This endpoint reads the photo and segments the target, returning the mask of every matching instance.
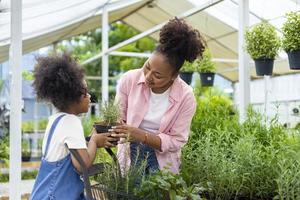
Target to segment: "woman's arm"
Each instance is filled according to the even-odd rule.
[[[141,142],[150,146],[158,150],[161,150],[161,138],[144,130],[134,127],[127,125],[120,125],[122,126],[117,126],[110,130],[112,133],[111,137],[125,138],[125,140],[121,141],[120,142],[120,143],[124,143],[130,141],[136,141]]]

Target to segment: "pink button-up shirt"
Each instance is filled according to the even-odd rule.
[[[178,174],[180,163],[181,147],[187,142],[190,129],[190,124],[196,108],[196,103],[192,88],[181,79],[177,77],[171,86],[169,96],[169,106],[162,118],[159,129],[156,134],[161,138],[161,151],[156,150],[156,155],[160,169],[167,168],[173,172]],[[137,69],[126,72],[122,77],[118,85],[117,94],[116,95],[121,107],[123,120],[125,120],[127,124],[135,127],[139,127],[148,110],[150,95],[150,89],[145,83],[145,77],[142,69]],[[120,163],[121,169],[126,170],[129,165],[130,167],[130,151],[129,144],[118,144],[118,158]]]

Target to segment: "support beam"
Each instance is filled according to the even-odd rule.
[[[9,162],[10,160],[9,169],[9,199],[14,200],[21,200],[21,124],[22,90],[21,62],[22,58],[22,1],[18,0],[11,0],[11,41],[9,57],[9,66],[11,71],[10,84],[10,108],[11,106],[10,115],[10,154]]]
[[[245,52],[243,48],[245,45],[245,41],[244,34],[246,29],[249,25],[249,0],[239,0],[239,23],[238,38],[239,46],[238,44],[239,54],[238,53],[239,57],[238,56],[239,62],[239,119],[240,123],[243,123],[246,119],[247,112],[247,108],[250,102],[250,78],[249,55]]]
[[[112,47],[105,51],[102,48],[102,52],[93,57],[88,59],[82,63],[80,64],[84,65],[94,61],[98,59],[103,55],[107,53],[109,53],[118,49],[129,44],[138,40],[155,32],[159,31],[168,21],[166,21],[153,27],[139,34]],[[197,13],[206,9],[219,3],[223,1],[224,0],[212,0],[200,6],[195,7],[177,16],[179,18],[186,18]]]
[[[103,103],[109,99],[109,83],[108,79],[109,73],[109,65],[108,61],[109,55],[106,53],[102,55],[102,103]],[[108,10],[106,5],[104,5],[102,15],[102,50],[103,52],[107,52],[108,46],[108,33],[109,29],[108,24],[109,26],[108,17]]]
[[[126,52],[114,51],[109,54],[113,56],[117,56],[132,57],[145,58],[149,58],[151,55],[151,53],[144,53],[130,52]]]

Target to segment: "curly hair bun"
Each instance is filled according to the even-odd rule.
[[[81,70],[73,58],[69,55],[65,53],[63,55],[59,55],[42,57],[37,58],[37,64],[34,71],[34,80],[33,85],[37,95],[38,99],[46,101],[50,101],[54,106],[60,110],[64,110],[66,108],[72,103],[78,101],[83,93],[83,88],[85,88],[83,83],[84,74],[82,68]]]
[[[206,45],[204,38],[200,34],[198,30],[193,28],[186,23],[183,19],[179,19],[175,17],[175,18],[170,20],[167,24],[163,26],[160,33],[159,46],[160,51],[168,55],[175,55],[181,58],[181,60],[186,61],[193,62],[197,57],[201,57]]]

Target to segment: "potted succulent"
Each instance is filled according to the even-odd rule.
[[[191,84],[192,76],[194,71],[195,72],[196,70],[195,65],[193,63],[186,61],[183,65],[181,69],[180,70],[180,78],[186,82],[187,84]]]
[[[201,84],[203,86],[213,86],[215,74],[216,68],[215,69],[215,64],[212,60],[212,56],[210,51],[207,47],[204,52],[201,59],[197,59],[194,63],[198,69],[198,70],[200,74]]]
[[[300,69],[300,13],[298,12],[291,12],[286,15],[287,19],[287,20],[283,25],[282,29],[283,33],[282,45],[283,49],[287,52],[289,61],[290,69]]]
[[[100,121],[94,123],[93,127],[96,129],[97,133],[107,133],[109,129],[113,126],[120,124],[121,116],[121,111],[118,103],[117,103],[112,99],[108,100],[110,101],[104,102],[105,103],[100,106]]]
[[[259,76],[268,75],[272,75],[273,70],[274,60],[278,53],[281,44],[280,39],[276,32],[275,27],[268,23],[264,21],[256,25],[251,29],[247,30],[245,35],[246,45],[246,50],[254,61],[255,61],[256,73]]]

